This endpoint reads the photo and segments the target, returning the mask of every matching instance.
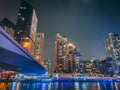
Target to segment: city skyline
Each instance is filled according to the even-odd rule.
[[[28,0],[24,0],[26,1],[33,4],[34,8],[36,9],[36,13],[38,17],[38,22],[39,22],[37,31],[46,33],[45,34],[45,51],[46,57],[53,57],[54,53],[54,44],[56,33],[59,33],[63,35],[63,36],[67,36],[70,40],[72,42],[79,48],[82,55],[84,57],[90,58],[97,57],[97,58],[104,57],[105,55],[104,40],[103,40],[105,36],[106,35],[110,32],[115,32],[119,34],[120,34],[120,21],[120,13],[118,12],[120,7],[119,4],[120,2],[110,2],[112,1],[107,2],[107,0],[101,0],[101,3],[100,0],[96,1],[80,0],[78,0],[72,1],[74,0],[69,1],[57,0],[59,1],[52,0],[51,2],[47,0],[46,1],[38,0],[40,1]],[[19,7],[21,0],[13,0],[13,2],[7,3],[10,1],[6,0],[2,0],[1,2],[1,6],[0,10],[1,14],[0,19],[1,21],[5,16],[13,22],[16,23]],[[114,12],[114,13],[112,12],[113,10]],[[48,46],[51,45],[51,47]],[[98,6],[95,5],[97,4]],[[98,52],[100,53],[95,53]],[[112,8],[111,6],[112,4]]]

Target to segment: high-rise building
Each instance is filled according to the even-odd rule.
[[[111,57],[115,60],[116,64],[114,67],[116,67],[116,72],[120,72],[120,38],[118,34],[114,33],[110,33],[105,37],[104,42],[105,40],[105,50],[106,48],[107,57]]]
[[[15,26],[11,21],[6,18],[5,18],[0,22],[0,26],[12,37],[14,37],[14,33],[16,28],[15,27]]]
[[[55,65],[55,71],[60,72],[64,72],[66,68],[66,59],[67,45],[68,41],[67,37],[63,36],[62,37],[59,33],[56,35],[55,48],[55,63],[54,61]]]
[[[75,49],[73,52],[73,59],[74,57],[73,64],[74,72],[75,72],[79,73],[81,70],[81,62],[82,60],[81,55],[79,49]]]
[[[15,40],[19,42],[27,51],[33,55],[34,54],[35,42],[36,33],[37,23],[37,17],[35,11],[35,10],[32,5],[23,0],[22,0],[21,4],[19,8],[19,12],[18,14],[16,27],[17,29],[15,32],[14,36]]]
[[[105,40],[104,38],[106,52],[108,57],[113,57],[114,59],[115,56],[119,56],[120,54],[120,41],[119,43],[120,40],[119,35],[115,33],[109,33],[105,38]]]
[[[74,53],[76,49],[75,45],[71,43],[68,43],[67,46],[66,61],[66,72],[72,73],[73,71],[74,73],[74,66],[75,54]],[[77,58],[76,57],[76,59],[77,59]]]
[[[44,64],[44,33],[36,33],[36,37],[35,46],[35,56],[38,61],[42,64]]]

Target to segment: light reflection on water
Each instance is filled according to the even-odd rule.
[[[47,83],[26,83],[15,82],[11,83],[0,83],[0,90],[120,90],[120,82],[57,82],[51,83],[53,82]]]

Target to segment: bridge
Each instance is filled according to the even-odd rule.
[[[0,27],[0,68],[2,69],[9,70],[21,73],[25,75],[41,75],[46,73],[47,72],[45,68],[36,61],[38,60],[36,60],[21,46],[8,34]]]

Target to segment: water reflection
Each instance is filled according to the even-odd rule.
[[[75,82],[74,84],[75,84],[74,88],[75,86],[75,90],[80,90],[79,85],[79,83]]]
[[[0,90],[120,90],[120,82],[58,82],[42,83],[26,83],[15,82],[11,83],[0,83]]]
[[[98,90],[100,90],[100,85],[98,81],[97,86]]]
[[[11,83],[0,83],[0,90],[10,90],[11,86]]]

